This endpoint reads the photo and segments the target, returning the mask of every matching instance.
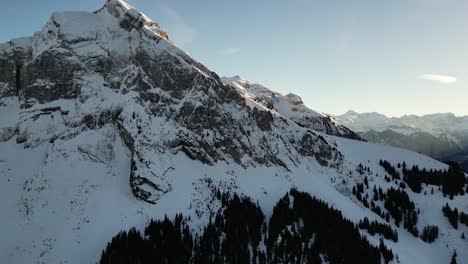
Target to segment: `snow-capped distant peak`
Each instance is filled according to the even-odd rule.
[[[340,116],[336,116],[336,119],[341,123],[348,126],[358,132],[368,131],[372,129],[378,131],[382,131],[391,128],[399,127],[402,128],[410,129],[409,133],[423,131],[438,136],[442,133],[445,133],[451,131],[468,131],[468,122],[466,122],[466,117],[458,117],[451,113],[439,113],[421,116],[413,115],[405,115],[401,117],[388,117],[382,114],[374,112],[368,113],[358,113],[354,111],[349,111]]]
[[[350,110],[345,113],[351,115],[358,114],[359,114],[359,113],[353,110]]]

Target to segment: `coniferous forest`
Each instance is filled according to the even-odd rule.
[[[420,193],[422,189],[422,184],[427,184],[442,187],[442,191],[444,195],[448,195],[451,199],[456,195],[462,195],[467,191],[468,187],[464,187],[468,182],[468,180],[465,176],[464,172],[457,163],[448,161],[446,162],[449,166],[448,170],[431,170],[421,169],[416,165],[409,168],[407,167],[405,162],[397,165],[398,168],[402,167],[403,179],[406,182],[413,192]],[[392,176],[392,179],[400,179],[400,174],[395,167],[394,167],[387,161],[381,159],[380,164],[386,172]]]
[[[123,231],[113,238],[102,253],[100,263],[206,263],[283,263],[387,263],[396,257],[381,240],[379,246],[372,245],[359,231],[358,226],[347,219],[337,210],[320,200],[305,193],[291,189],[274,207],[272,215],[268,220],[258,205],[247,198],[242,198],[236,195],[221,194],[223,206],[200,234],[193,233],[188,226],[188,219],[181,215],[177,215],[174,220],[165,219],[160,221],[152,221],[146,228],[143,234],[135,229]],[[362,224],[368,229],[383,234],[393,240],[398,240],[394,231],[377,223]]]
[[[448,202],[442,209],[442,211],[445,217],[447,217],[447,218],[454,229],[458,229],[458,225],[460,220],[460,224],[464,224],[464,225],[468,226],[468,214],[464,213],[463,211],[459,212],[457,208],[452,209],[449,205]]]

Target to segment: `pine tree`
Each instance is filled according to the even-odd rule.
[[[135,229],[119,233],[108,245],[101,255],[100,263],[110,264],[115,263],[191,263],[195,264],[206,263],[322,263],[321,256],[326,256],[330,263],[380,263],[382,256],[387,263],[394,259],[393,252],[386,247],[382,240],[378,247],[372,246],[351,221],[343,217],[342,213],[308,194],[293,190],[275,205],[270,220],[266,221],[258,204],[235,195],[220,194],[225,203],[204,228],[200,235],[193,237],[184,217],[180,213],[171,221],[167,216],[163,220],[153,221],[145,228],[144,237]],[[396,231],[391,229],[389,225],[365,219],[359,225],[365,225],[371,234],[379,233],[393,240],[398,239]],[[257,250],[262,239],[265,243],[266,252]],[[309,244],[313,240],[313,245]]]
[[[458,229],[458,223],[459,217],[457,208],[456,207],[453,211],[448,204],[447,202],[446,204],[442,209],[444,216],[446,216],[453,227],[453,228]]]
[[[424,242],[431,243],[435,241],[437,239],[438,235],[438,227],[436,226],[427,226],[423,229],[422,233],[421,238]]]
[[[450,264],[457,264],[457,262],[456,257],[457,259],[457,254],[455,250],[454,251],[454,252],[452,256]]]

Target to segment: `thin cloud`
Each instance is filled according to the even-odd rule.
[[[197,31],[185,22],[184,18],[175,10],[164,4],[160,8],[167,17],[169,21],[168,30],[170,38],[174,40],[177,45],[184,46],[191,43],[196,39],[197,35]]]
[[[238,53],[242,50],[239,48],[225,48],[227,49],[223,49],[221,52],[221,54],[228,55],[233,55]]]
[[[450,84],[455,83],[457,82],[457,78],[452,76],[442,75],[426,74],[424,74],[419,76],[419,79],[430,81],[438,82],[444,84]]]

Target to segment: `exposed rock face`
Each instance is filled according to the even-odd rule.
[[[21,79],[22,81],[22,73],[24,65],[27,59],[30,55],[30,47],[32,39],[30,38],[22,38],[18,39],[14,39],[9,42],[0,45],[0,98],[10,96],[17,96],[21,90],[22,86]]]
[[[79,77],[86,73],[87,69],[78,61],[73,59],[73,55],[71,51],[59,49],[52,49],[43,52],[25,66],[22,83],[22,97],[25,102],[25,107],[29,107],[36,103],[45,103],[60,99],[76,99],[80,94],[80,86],[78,82]]]
[[[313,110],[304,105],[302,99],[298,95],[292,94],[288,94],[284,96],[265,87],[259,84],[252,83],[246,80],[241,79],[238,75],[233,77],[223,77],[222,80],[225,84],[231,86],[246,97],[283,116],[293,121],[303,127],[331,135],[343,137],[358,140],[362,140],[361,137],[346,127],[340,124],[330,116]]]
[[[9,140],[15,136],[18,132],[16,128],[8,127],[6,128],[4,128],[0,129],[0,142],[4,142]]]
[[[28,148],[71,139],[82,133],[112,125],[131,154],[130,184],[134,195],[150,203],[156,203],[161,196],[172,190],[171,183],[164,177],[166,168],[160,165],[162,160],[182,154],[206,164],[213,165],[218,162],[237,163],[243,166],[280,166],[287,169],[309,158],[316,159],[321,165],[338,166],[343,158],[333,144],[309,129],[317,127],[301,123],[264,107],[261,102],[253,102],[243,94],[229,86],[223,84],[218,76],[173,45],[166,34],[157,24],[122,1],[108,0],[104,7],[94,13],[76,12],[54,13],[43,29],[32,38],[22,41],[20,45],[14,41],[0,46],[0,94],[2,98],[16,96],[21,103],[21,123],[13,130],[4,130],[2,138],[7,140],[17,134],[16,142]],[[77,147],[81,154],[92,160],[106,164],[112,156],[112,150],[107,143],[96,147],[84,144]],[[324,120],[322,133],[337,129]],[[293,105],[303,106],[299,97],[288,95]]]
[[[322,144],[327,142],[322,136],[317,136],[311,132],[304,135],[301,140],[299,144],[299,151],[302,155],[306,156],[317,157],[318,162],[322,165],[325,166],[329,165],[329,160],[333,164],[335,160],[334,154],[333,152],[337,149],[324,147],[326,145]]]

